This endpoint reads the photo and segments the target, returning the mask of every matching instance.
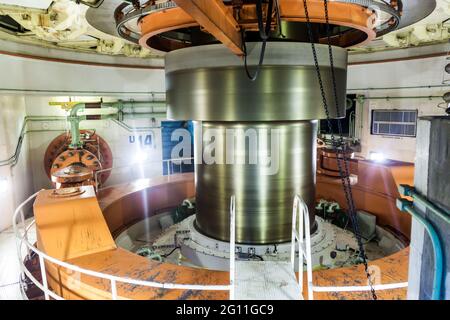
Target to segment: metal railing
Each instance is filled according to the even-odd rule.
[[[308,292],[308,299],[313,301],[312,268],[311,248],[310,229],[309,212],[305,202],[299,195],[295,195],[293,206],[292,223],[291,257],[291,265],[295,272],[295,255],[296,243],[298,243],[299,250],[298,273],[298,281],[301,294],[303,294],[303,271],[304,259],[306,259]],[[298,229],[297,226],[297,220],[298,222]],[[306,233],[303,231],[306,229]]]
[[[310,228],[308,209],[305,203],[298,194],[294,200],[292,238],[293,246],[292,244],[291,261],[294,266],[294,259],[295,249],[294,244],[296,239],[299,243],[299,283],[301,288],[301,292],[303,292],[303,272],[300,272],[300,269],[303,264],[303,258],[307,259],[307,274],[308,296],[308,300],[313,300],[313,292],[350,292],[371,291],[372,288],[369,285],[365,286],[317,286],[313,285],[311,251]],[[375,291],[390,290],[408,287],[408,282],[404,282],[400,283],[386,284],[374,285],[373,287]],[[296,233],[296,218],[298,210],[300,208],[299,231]],[[305,239],[303,239],[303,216],[304,218],[304,227],[307,231],[305,235]]]
[[[64,300],[64,298],[53,291],[49,287],[47,279],[47,271],[45,263],[48,262],[71,271],[109,281],[110,285],[111,299],[116,301],[119,297],[117,291],[117,284],[120,283],[154,288],[165,289],[204,291],[231,291],[231,285],[203,285],[187,284],[165,283],[128,278],[116,276],[82,268],[78,266],[65,262],[59,260],[46,254],[34,246],[34,244],[30,243],[28,234],[31,227],[35,225],[34,219],[27,225],[23,208],[29,204],[35,199],[39,192],[37,192],[20,205],[15,211],[13,218],[13,228],[16,239],[17,253],[21,270],[39,289],[43,291],[46,300],[52,298],[56,300]],[[24,257],[21,251],[25,248],[28,256],[32,253],[38,256],[42,281],[37,280],[24,264]]]
[[[194,164],[194,157],[188,158],[178,158],[166,159],[164,160],[145,163],[146,166],[159,164],[163,167],[166,166],[167,170],[167,175],[169,176],[175,173],[175,167],[175,166],[179,166],[180,171],[176,173],[183,173],[183,165],[187,165]],[[140,164],[132,164],[130,165],[122,166],[103,169],[96,171],[94,175],[94,183],[95,183],[94,187],[97,192],[102,189],[99,187],[99,175],[116,170],[118,170],[130,168],[134,168]],[[192,163],[186,164],[185,162],[189,161]]]
[[[231,301],[235,298],[235,229],[236,225],[235,206],[235,195],[230,198],[230,283],[226,285],[206,285],[163,283],[116,276],[82,268],[78,266],[62,261],[48,255],[37,248],[29,240],[29,231],[35,224],[33,217],[28,223],[25,217],[24,208],[30,204],[37,197],[38,191],[18,206],[13,215],[13,228],[16,239],[16,245],[20,269],[44,294],[45,299],[65,300],[64,298],[50,289],[47,279],[47,270],[44,263],[48,262],[71,271],[109,281],[110,285],[111,299],[115,300],[119,298],[116,285],[120,283],[162,289],[192,290],[199,291],[229,291]],[[303,259],[307,259],[307,271],[308,299],[313,300],[313,292],[346,292],[371,291],[369,286],[313,286],[311,255],[311,245],[308,231],[304,236],[303,223],[305,229],[309,231],[309,216],[307,207],[300,197],[296,196],[294,201],[291,262],[294,266],[295,252],[295,239],[299,244],[299,258],[298,269],[301,292],[303,292]],[[39,260],[42,281],[37,280],[24,264],[23,248],[27,255],[36,254]],[[407,282],[378,285],[373,286],[377,291],[404,288],[408,286]],[[296,228],[298,214],[299,229]]]
[[[230,266],[229,270],[230,286],[230,300],[234,300],[235,298],[235,233],[236,235],[235,225],[236,221],[235,216],[235,195],[232,195],[230,201],[230,249],[229,258]]]

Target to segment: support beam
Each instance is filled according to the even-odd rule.
[[[234,18],[230,9],[225,6],[221,0],[173,0],[177,5],[196,20],[199,24],[231,50],[235,54],[239,56],[243,56],[242,43],[239,24]]]

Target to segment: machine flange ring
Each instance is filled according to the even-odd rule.
[[[178,43],[166,38],[165,33],[185,28],[199,26],[197,22],[180,8],[173,2],[169,1],[137,9],[132,9],[127,12],[128,4],[124,3],[115,10],[116,28],[119,35],[129,41],[140,44],[147,47],[153,47],[149,42],[155,36],[161,37],[161,41],[167,42],[174,49],[186,47],[184,39],[179,39]],[[387,33],[397,28],[400,22],[400,12],[387,4],[372,0],[334,0],[329,2],[332,11],[338,12],[338,9],[334,10],[333,7],[340,4],[355,5],[354,12],[358,15],[363,14],[355,8],[366,8],[379,11],[391,17],[377,27],[372,30],[368,27],[364,26],[359,23],[348,23],[348,17],[341,17],[341,21],[333,19],[333,13],[330,17],[330,22],[335,24],[349,27],[354,29],[346,31],[350,34],[355,28],[367,34],[368,40],[356,40],[364,42]],[[130,22],[141,26],[141,32],[136,31],[129,27]],[[282,17],[282,20],[291,20],[294,18]],[[358,43],[349,42],[347,46],[352,46]],[[161,47],[153,49],[164,51]],[[291,8],[292,4],[285,5]],[[281,8],[283,8],[283,2],[281,2]],[[301,19],[296,16],[296,20]]]

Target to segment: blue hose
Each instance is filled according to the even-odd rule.
[[[442,294],[443,272],[444,266],[442,245],[439,237],[435,229],[431,223],[426,219],[419,214],[414,208],[411,202],[405,199],[398,199],[397,204],[398,208],[402,211],[408,212],[414,218],[422,224],[427,232],[432,242],[433,249],[434,255],[434,274],[432,296],[432,300],[441,300]]]

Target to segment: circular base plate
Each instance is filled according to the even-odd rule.
[[[225,271],[229,269],[229,243],[210,238],[200,233],[194,226],[195,220],[195,215],[194,215],[169,228],[157,239],[153,242],[153,246],[158,247],[162,247],[172,244],[176,233],[184,233],[186,236],[179,244],[182,256],[188,259],[190,265],[213,270],[221,270]],[[318,217],[316,219],[318,227],[315,233],[311,235],[312,258],[313,266],[328,264],[332,264],[330,254],[336,247],[336,242],[338,238],[337,227]],[[291,242],[279,244],[254,245],[236,244],[236,250],[241,253],[237,255],[239,259],[248,260],[262,259],[268,261],[290,261]],[[346,243],[352,243],[353,236],[349,231],[346,237]]]

